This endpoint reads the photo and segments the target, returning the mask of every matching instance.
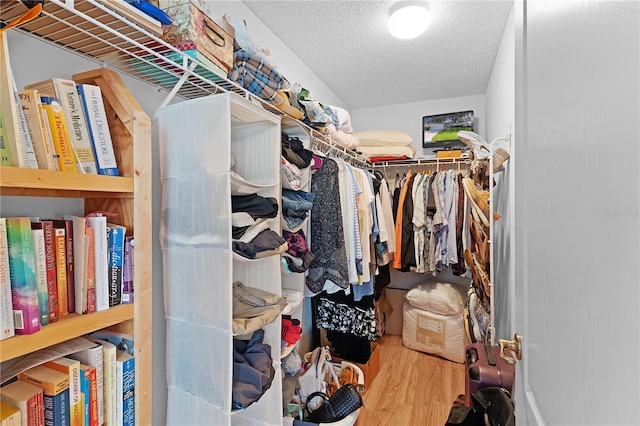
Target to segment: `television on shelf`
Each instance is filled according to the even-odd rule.
[[[422,147],[436,151],[466,148],[466,145],[457,138],[457,133],[462,130],[473,131],[473,122],[474,114],[472,110],[423,116],[422,121]]]

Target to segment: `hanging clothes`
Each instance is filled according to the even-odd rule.
[[[341,207],[340,190],[338,182],[338,165],[333,159],[325,158],[322,167],[316,170],[312,177],[311,184],[311,191],[315,197],[311,217],[311,248],[316,256],[309,268],[306,283],[307,287],[315,294],[323,290],[326,280],[342,288],[349,288],[349,275],[341,215]]]

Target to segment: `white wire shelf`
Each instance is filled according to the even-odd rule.
[[[104,5],[102,0],[47,0],[39,17],[17,28],[22,31],[53,44],[94,60],[102,65],[169,91],[167,102],[174,96],[192,99],[223,92],[233,92],[261,104],[263,108],[278,116],[286,116],[281,110],[209,69],[207,65],[185,54],[146,29]],[[366,157],[335,142],[327,135],[300,122],[310,135],[312,147],[330,156],[337,156],[359,167],[370,169],[379,167],[449,163],[448,159],[422,159],[391,161],[373,163]],[[20,16],[28,9],[20,0],[0,0],[0,21],[7,23]]]

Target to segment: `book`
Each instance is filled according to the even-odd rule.
[[[77,87],[87,120],[90,138],[91,139],[99,174],[114,176],[118,176],[117,164],[106,113],[100,87],[88,84],[79,84]]]
[[[67,290],[66,254],[66,232],[64,227],[54,227],[54,242],[56,265],[57,292],[58,296],[58,316],[59,318],[69,313],[68,309]]]
[[[133,280],[134,266],[133,262],[134,242],[134,236],[125,237],[125,250],[123,268],[123,277],[122,300],[122,304],[129,304],[134,302],[134,285]]]
[[[36,282],[40,320],[40,325],[43,326],[48,325],[50,321],[49,310],[49,302],[47,282],[47,276],[46,253],[44,232],[42,228],[39,228],[32,223],[32,234],[34,249],[34,266],[36,274]]]
[[[54,155],[56,159],[59,171],[77,173],[77,169],[76,165],[75,156],[68,131],[67,122],[64,112],[57,98],[46,96],[41,96],[41,100],[43,109],[46,113],[52,137],[54,149]]]
[[[84,424],[91,426],[98,426],[98,406],[97,375],[97,368],[84,364],[81,361],[80,366],[81,372],[84,382],[85,406],[84,404],[85,411]]]
[[[32,221],[31,225],[32,229],[37,228],[43,229],[45,248],[45,254],[47,278],[47,287],[49,311],[49,323],[56,322],[58,318],[58,302],[57,279],[55,244],[54,229],[53,222],[49,220],[42,220],[38,221]]]
[[[79,173],[93,174],[97,174],[97,167],[89,135],[85,114],[78,93],[75,82],[72,80],[60,78],[53,78],[51,79],[31,84],[25,87],[27,89],[36,89],[48,96],[54,97],[58,99],[67,120],[67,127],[70,139],[76,158],[76,166]]]
[[[94,230],[94,251],[95,273],[96,309],[96,311],[102,311],[109,308],[109,292],[108,263],[107,218],[99,213],[87,215],[87,225]]]
[[[117,350],[116,357],[116,424],[127,426],[135,426],[135,358],[129,353]]]
[[[69,406],[69,410],[70,426],[82,426],[82,422],[80,380],[80,361],[66,357],[62,357],[43,363],[44,366],[67,374],[69,378],[69,396],[68,400]]]
[[[91,313],[96,312],[96,284],[95,276],[96,272],[95,259],[95,230],[87,226],[85,229],[85,247],[86,267],[85,271],[86,279],[86,292],[84,310],[85,313]]]
[[[7,239],[6,218],[0,218],[0,340],[6,339],[15,335],[12,307],[12,297],[9,264],[9,256]]]
[[[85,230],[86,226],[86,220],[83,216],[65,215],[64,219],[72,222],[73,242],[72,240],[74,287],[74,304],[73,311],[79,314],[86,313],[86,295],[87,291],[86,284],[86,268],[87,258]]]
[[[0,400],[0,426],[21,426],[21,413],[19,408],[3,400]]]
[[[7,130],[4,123],[4,115],[0,106],[0,165],[5,166],[13,166],[12,158],[11,153],[9,146],[9,141],[8,137]]]
[[[90,336],[85,336],[89,340],[98,343],[102,346],[103,354],[103,381],[104,385],[103,389],[104,411],[104,425],[115,425],[116,419],[116,346],[105,340],[97,339]]]
[[[54,395],[48,395],[45,391],[43,395],[44,409],[44,426],[70,426],[69,387]]]
[[[46,117],[42,105],[40,94],[37,89],[25,89],[20,92],[19,96],[34,149],[39,168],[50,170],[56,170],[51,144],[50,135],[47,130],[46,125]]]
[[[109,283],[109,306],[114,306],[122,303],[123,269],[126,227],[117,224],[107,223],[108,239],[109,267],[108,271]]]
[[[16,380],[0,388],[0,399],[1,399],[19,408],[21,413],[21,426],[35,426],[44,425],[44,409],[43,390],[37,386],[20,380]]]
[[[134,339],[133,335],[132,335],[111,330],[102,330],[91,333],[91,337],[102,340],[104,340],[114,345],[115,345],[116,349],[125,352],[129,353],[130,355],[134,355]]]
[[[66,268],[67,296],[67,308],[69,313],[75,312],[75,271],[74,248],[74,229],[72,220],[60,219],[54,219],[53,222],[55,228],[65,228]]]
[[[103,349],[101,344],[92,341],[93,345],[91,347],[69,355],[70,358],[78,360],[82,364],[95,368],[97,396],[96,395],[97,413],[97,418],[100,425],[104,423],[104,372]]]
[[[15,334],[31,334],[40,330],[39,312],[36,282],[36,275],[34,267],[34,252],[31,228],[31,222],[29,217],[6,218],[7,237],[9,252],[9,261]]]
[[[0,71],[0,109],[2,112],[9,150],[13,166],[27,168],[38,168],[37,161],[23,111],[22,110],[18,91],[10,64],[7,40],[5,33],[0,33],[0,65],[2,68]]]
[[[81,363],[80,368],[81,397],[82,409],[82,426],[90,426],[90,417],[91,419],[90,410],[90,372]]]
[[[42,388],[45,394],[52,395],[58,394],[64,390],[69,388],[69,375],[65,373],[42,365],[39,365],[28,369],[18,374],[18,379],[33,384]]]

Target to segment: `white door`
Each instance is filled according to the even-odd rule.
[[[524,347],[523,360],[518,362],[516,404],[518,425],[640,425],[640,173],[640,1],[539,0],[516,4],[516,61],[515,278],[514,330],[522,334]]]

